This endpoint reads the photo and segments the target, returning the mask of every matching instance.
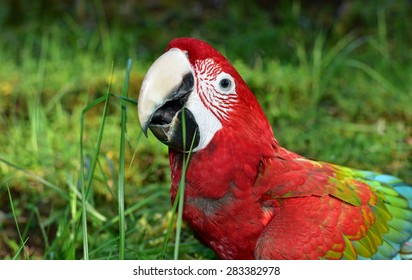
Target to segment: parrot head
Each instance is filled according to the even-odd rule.
[[[223,127],[226,131],[225,135],[259,138],[269,131],[268,138],[273,139],[273,133],[268,122],[254,96],[236,70],[224,56],[204,41],[192,38],[178,38],[171,41],[168,45],[165,52],[152,64],[143,80],[138,101],[138,108],[139,120],[146,137],[148,128],[162,142],[176,151],[185,152],[192,148],[194,153],[205,148]]]

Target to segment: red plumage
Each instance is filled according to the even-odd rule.
[[[255,97],[232,65],[218,52],[205,42],[190,38],[180,38],[170,42],[167,50],[176,48],[186,53],[194,72],[194,77],[198,76],[196,65],[204,63],[203,72],[213,68],[213,75],[223,72],[231,75],[236,83],[236,96],[226,113],[227,118],[217,115],[222,126],[204,148],[192,153],[185,179],[184,218],[197,233],[201,240],[209,246],[223,259],[310,259],[329,258],[333,259],[365,257],[391,257],[411,235],[412,213],[405,198],[387,184],[372,180],[359,171],[330,164],[310,161],[281,147],[275,139],[270,125]],[[183,152],[170,148],[169,153],[172,180],[171,197],[174,202],[182,174]],[[393,228],[400,232],[397,238],[385,235]],[[392,216],[397,216],[402,223],[391,223]],[[206,109],[213,106],[201,98]],[[394,202],[398,199],[406,202],[406,206]]]

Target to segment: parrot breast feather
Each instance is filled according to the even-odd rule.
[[[255,185],[255,194],[261,197],[263,206],[270,215],[265,228],[257,241],[255,253],[255,258],[274,259],[354,259],[358,258],[385,259],[396,257],[401,249],[402,244],[409,240],[412,234],[412,212],[410,205],[412,199],[405,194],[410,194],[410,187],[395,177],[390,176],[391,182],[387,176],[371,172],[361,171],[326,163],[312,161],[302,158],[291,159],[293,160],[269,159],[263,163]]]

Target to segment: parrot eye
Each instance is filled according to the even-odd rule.
[[[229,74],[228,76],[226,73],[221,78],[219,81],[218,86],[221,92],[223,92],[227,93],[233,90],[234,86],[234,83],[232,78]]]
[[[219,84],[222,89],[226,89],[230,88],[231,84],[231,81],[229,79],[225,78],[221,80]]]

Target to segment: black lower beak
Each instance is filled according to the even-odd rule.
[[[190,110],[184,107],[190,94],[193,90],[194,82],[192,74],[188,74],[184,78],[182,83],[179,88],[172,93],[168,101],[155,111],[149,124],[149,128],[158,139],[162,142],[175,150],[187,152],[190,148],[194,149],[199,144],[200,138],[198,127],[194,116]]]
[[[158,139],[165,144],[174,149],[179,151],[188,152],[191,148],[193,149],[198,146],[200,138],[199,133],[198,126],[194,117],[190,110],[183,108],[177,112],[171,123],[167,124],[160,124],[150,123],[149,128]]]

